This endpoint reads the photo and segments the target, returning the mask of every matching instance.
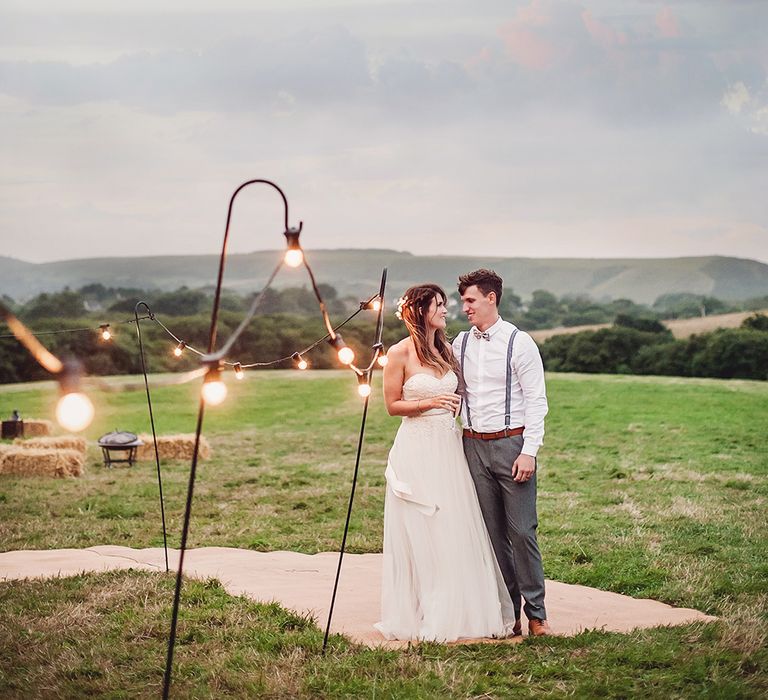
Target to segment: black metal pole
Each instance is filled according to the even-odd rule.
[[[164,501],[159,453],[149,385],[143,343],[142,335],[138,313],[139,306],[143,306],[146,309],[150,319],[155,318],[149,306],[145,302],[141,301],[135,305],[135,320],[138,338],[142,370],[145,384],[148,408],[152,432],[155,455],[161,513],[166,571],[169,572],[169,565],[167,541],[167,533],[164,506]]]
[[[325,654],[327,645],[338,586],[346,544],[356,488],[368,409],[369,397],[365,397],[355,464],[343,536],[339,556],[333,590],[323,642],[322,653]],[[374,348],[380,348],[383,328],[384,297],[387,277],[387,268],[383,268],[379,294],[380,300],[375,337]],[[370,381],[372,374],[371,368],[379,351],[375,350],[374,358],[367,372]]]
[[[357,453],[345,525],[333,590],[323,642],[322,653],[325,654],[327,645],[335,602],[345,549],[355,492],[365,428],[369,398],[365,397],[358,444]]]
[[[189,480],[180,548],[174,595],[171,628],[168,645],[167,656],[163,688],[163,699],[167,700],[169,696],[179,608],[183,568],[189,527],[199,449],[199,445],[203,421],[205,404],[201,396],[199,407],[194,448]]]

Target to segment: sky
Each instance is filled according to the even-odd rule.
[[[258,177],[276,181],[289,197],[291,225],[303,220],[302,244],[307,248],[388,248],[422,254],[533,257],[662,257],[724,255],[768,261],[768,3],[763,0],[440,0],[419,2],[359,0],[195,0],[108,2],[101,0],[0,0],[0,254],[35,262],[86,257],[218,253],[230,195],[241,182]],[[255,186],[239,195],[234,208],[230,252],[276,249],[284,245],[282,202],[271,188]]]

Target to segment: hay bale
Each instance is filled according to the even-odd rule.
[[[50,420],[40,419],[25,419],[23,420],[24,426],[24,437],[33,437],[50,436],[53,431],[53,424]]]
[[[45,476],[56,477],[79,476],[83,473],[84,455],[76,450],[13,447],[4,450],[0,464],[0,473],[4,474],[22,476]]]
[[[19,438],[15,439],[13,444],[27,449],[31,448],[34,449],[64,449],[73,450],[85,454],[87,447],[87,443],[84,437],[71,436],[48,437],[30,438],[32,439]]]
[[[14,449],[11,444],[5,443],[0,442],[0,473],[2,473],[2,464],[6,453]]]
[[[157,436],[158,452],[161,459],[174,460],[191,460],[193,454],[195,438],[195,434],[179,434],[173,435]],[[137,461],[154,461],[155,457],[153,439],[151,434],[142,434],[137,437],[144,442],[144,446],[139,446],[137,450]],[[202,434],[200,438],[199,459],[207,459],[210,455],[211,450],[207,439]]]

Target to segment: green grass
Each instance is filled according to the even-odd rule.
[[[596,632],[515,646],[447,647],[427,644],[404,652],[362,650],[337,637],[329,657],[319,656],[320,632],[301,621],[281,629],[291,613],[228,596],[214,584],[194,583],[184,589],[189,641],[179,648],[178,696],[269,695],[412,697],[476,696],[741,697],[768,696],[766,629],[768,621],[768,451],[768,385],[759,382],[566,375],[548,377],[550,412],[539,477],[540,538],[547,577],[704,610],[723,618],[719,623],[615,635]],[[362,409],[351,375],[340,373],[273,372],[249,375],[245,383],[230,383],[231,396],[223,407],[207,411],[205,428],[214,456],[199,467],[189,546],[222,545],[265,550],[291,549],[308,553],[339,549]],[[0,696],[24,697],[43,687],[55,698],[90,693],[119,696],[156,695],[161,681],[172,582],[164,576],[124,572],[44,582],[11,582],[0,585],[5,629],[0,628]],[[142,547],[162,544],[154,463],[106,470],[93,450],[85,477],[68,481],[0,477],[0,545],[3,549],[79,547],[108,543]],[[385,460],[398,421],[385,415],[378,388],[372,401],[348,550],[381,551]],[[90,439],[113,429],[148,430],[143,392],[102,394]],[[196,413],[196,388],[184,386],[158,389],[154,394],[156,421],[160,433],[192,432]],[[171,544],[177,546],[189,464],[172,461],[162,466]],[[0,414],[48,415],[49,389],[0,388]],[[97,608],[104,596],[113,601],[106,609]],[[67,627],[67,616],[86,623]],[[87,611],[96,606],[91,630]]]

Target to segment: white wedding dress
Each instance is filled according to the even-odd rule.
[[[492,549],[463,451],[461,437],[454,418],[448,411],[433,409],[415,417],[404,417],[391,449],[386,470],[387,489],[385,503],[381,621],[374,626],[388,639],[450,641],[464,638],[502,637],[511,633],[514,622],[514,608]],[[457,385],[456,373],[449,371],[442,379],[423,372],[412,376],[403,385],[403,400],[416,400],[454,392]]]

